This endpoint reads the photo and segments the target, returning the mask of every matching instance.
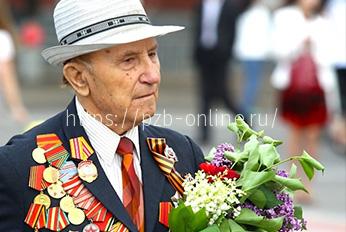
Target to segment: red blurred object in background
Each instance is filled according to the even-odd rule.
[[[43,27],[38,23],[34,21],[28,21],[21,26],[20,35],[21,41],[24,46],[31,47],[36,47],[40,46],[44,43],[45,37],[45,33]]]

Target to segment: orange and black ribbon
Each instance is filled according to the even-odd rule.
[[[147,142],[154,159],[161,170],[167,178],[168,180],[175,189],[180,195],[183,195],[184,191],[182,184],[184,180],[179,173],[175,170],[174,165],[176,161],[172,159],[167,157],[164,153],[166,146],[166,140],[163,138],[147,138]]]

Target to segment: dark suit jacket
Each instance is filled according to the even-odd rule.
[[[233,45],[235,37],[235,33],[236,21],[239,14],[241,10],[239,5],[238,0],[225,0],[221,10],[219,18],[217,31],[218,35],[218,40],[215,47],[211,49],[207,49],[203,47],[200,40],[202,31],[202,17],[203,1],[201,0],[199,5],[197,5],[195,15],[195,23],[194,46],[194,56],[195,62],[199,65],[210,65],[210,62],[213,62],[226,64],[231,57]]]
[[[80,125],[76,110],[74,101],[72,101],[66,110],[58,114],[37,127],[29,131],[24,134],[13,137],[5,146],[0,148],[0,231],[12,232],[33,231],[30,227],[25,224],[24,220],[31,203],[38,192],[28,187],[29,170],[31,166],[38,165],[31,156],[32,151],[36,146],[36,136],[41,134],[56,133],[62,141],[65,148],[70,152],[69,143],[69,139],[82,136],[90,143],[84,129]],[[142,124],[139,127],[141,162],[142,174],[144,190],[145,212],[145,232],[161,232],[169,230],[158,222],[159,202],[169,201],[175,192],[153,159],[146,142],[146,137],[161,137],[166,138],[167,144],[174,149],[179,161],[176,165],[176,169],[182,174],[196,171],[199,163],[203,162],[203,156],[201,151],[193,141],[189,138],[171,130]],[[125,224],[130,231],[137,231],[130,219],[120,200],[108,180],[95,154],[89,158],[95,163],[98,170],[99,176],[94,182],[90,183],[83,182],[89,190],[114,216]],[[81,226],[69,226],[63,231],[81,231],[88,221],[85,221]],[[52,199],[52,206],[58,206],[58,201]],[[49,230],[43,229],[39,231],[47,231]]]

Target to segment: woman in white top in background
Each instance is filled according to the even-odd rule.
[[[4,0],[0,0],[0,90],[1,90],[0,94],[3,95],[9,107],[12,118],[18,122],[24,123],[27,119],[27,111],[22,103],[21,96],[18,85],[17,80],[15,68],[15,47],[13,37],[13,31],[11,26],[8,8]]]
[[[234,51],[236,56],[241,63],[244,79],[244,89],[242,92],[242,107],[246,112],[249,115],[255,111],[257,96],[262,84],[263,80],[265,62],[267,61],[269,52],[271,20],[270,11],[263,1],[264,0],[252,0],[247,9],[240,17],[237,22],[236,31],[236,39]]]
[[[272,76],[272,83],[274,87],[282,91],[288,88],[290,84],[290,75],[292,63],[299,57],[307,52],[311,55],[316,64],[317,72],[317,82],[322,89],[324,93],[321,98],[323,102],[318,102],[312,101],[309,106],[309,96],[294,100],[295,104],[291,104],[289,109],[288,116],[292,116],[295,120],[290,120],[285,111],[285,104],[283,100],[281,103],[282,114],[290,129],[288,144],[288,151],[290,155],[301,154],[303,149],[308,151],[311,155],[315,156],[319,153],[318,148],[321,130],[326,122],[326,104],[329,109],[329,113],[335,101],[334,95],[336,91],[335,76],[332,67],[332,60],[330,56],[330,49],[332,45],[331,34],[326,20],[322,18],[320,13],[324,3],[322,0],[294,0],[287,3],[284,7],[280,8],[274,13],[273,20],[273,34],[272,51],[277,61],[277,65]],[[302,202],[312,201],[308,195],[299,195],[297,200]],[[298,112],[301,108],[305,113]],[[305,186],[309,187],[307,182]],[[326,101],[323,97],[326,96]]]

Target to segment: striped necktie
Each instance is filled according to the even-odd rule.
[[[121,137],[116,153],[122,156],[123,160],[122,161],[122,170],[123,192],[123,204],[134,223],[137,227],[140,232],[144,232],[144,206],[142,185],[137,176],[134,168],[133,151],[134,147],[132,141],[125,137]]]

